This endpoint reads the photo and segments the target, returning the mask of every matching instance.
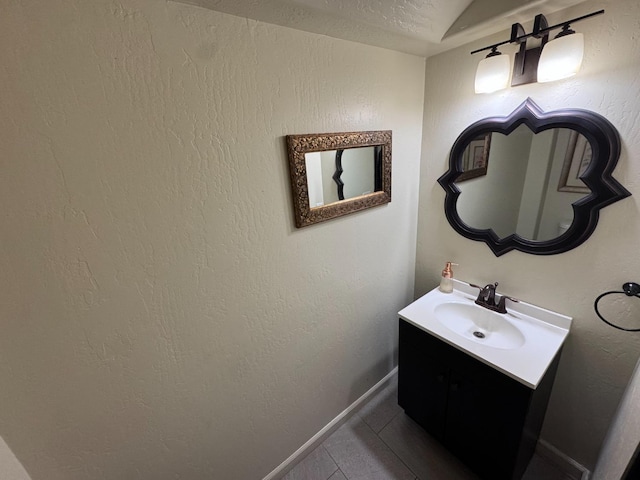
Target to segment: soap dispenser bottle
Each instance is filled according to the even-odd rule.
[[[453,282],[452,280],[453,276],[452,265],[459,265],[451,262],[446,262],[445,268],[443,269],[440,284],[439,290],[444,293],[452,293],[453,289]]]

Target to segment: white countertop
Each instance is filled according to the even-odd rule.
[[[488,346],[480,340],[476,341],[465,337],[451,330],[435,317],[434,309],[439,305],[453,302],[473,305],[479,290],[464,282],[454,280],[454,292],[448,294],[442,293],[436,288],[400,311],[399,316],[414,325],[531,388],[535,389],[568,335],[572,319],[573,318],[520,301],[519,303],[507,302],[507,313],[502,315],[505,319],[522,332],[525,338],[524,345],[513,349],[504,349]]]

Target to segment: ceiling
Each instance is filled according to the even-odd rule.
[[[535,15],[541,13],[546,15],[579,3],[585,0],[179,0],[186,3],[225,13],[301,30],[427,57],[495,33],[509,29],[512,23],[520,22],[529,31]]]

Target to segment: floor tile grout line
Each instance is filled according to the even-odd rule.
[[[379,431],[379,432],[375,434],[379,436],[379,433],[387,427],[395,418],[402,413],[404,414],[404,411],[402,410],[393,415],[393,417],[382,426]]]
[[[416,474],[403,460],[393,449],[390,445],[387,444],[382,437],[381,437],[363,420],[364,425],[372,431],[373,433],[389,450],[407,469],[413,476],[415,478],[412,480],[416,480],[418,477]],[[396,414],[397,415],[393,417],[395,418],[398,415]]]
[[[364,404],[363,407],[356,412],[356,415],[373,430],[376,435],[389,425],[400,413],[404,413],[404,410],[401,410],[394,414],[391,419],[390,419],[380,428],[379,432],[375,432],[373,428],[362,414],[361,412],[367,404]]]
[[[401,414],[404,414],[404,409],[398,412],[380,428],[379,432],[376,432],[368,423],[364,417],[361,413],[366,406],[369,402],[367,402],[360,408],[356,414],[366,427],[373,432],[373,433],[393,454],[407,469],[413,476],[415,478],[412,480],[420,480],[418,476],[402,459],[394,450],[379,434],[395,419]]]
[[[414,480],[420,480],[418,476],[402,459],[395,451],[380,435],[385,428],[395,419],[401,414],[404,414],[404,410],[403,410],[396,413],[390,420],[386,422],[384,426],[380,428],[379,432],[377,432],[371,427],[363,416],[358,411],[357,415],[361,420],[380,440],[400,461],[409,471],[414,476]]]
[[[392,446],[387,443],[383,438],[378,435],[378,437],[394,454],[406,467],[414,476],[414,480],[420,480],[419,476],[415,473],[405,461],[393,450]]]
[[[335,460],[327,448],[324,447],[324,442],[319,445],[324,451],[329,456],[336,466],[336,470],[328,476],[326,480],[327,480],[338,471],[342,471],[340,472],[347,478],[340,468],[337,461]]]
[[[336,472],[340,470],[340,469],[334,460],[334,464],[336,465],[336,469],[324,480],[329,480]],[[326,452],[326,449],[325,450]]]

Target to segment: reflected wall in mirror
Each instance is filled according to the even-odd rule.
[[[297,135],[286,136],[292,187],[296,227],[302,227],[379,205],[385,204],[391,201],[391,131],[358,132]]]
[[[514,249],[535,254],[555,254],[574,248],[588,238],[595,229],[600,209],[631,194],[611,176],[619,156],[620,146],[617,131],[605,118],[593,112],[567,109],[544,113],[529,99],[507,117],[495,117],[479,121],[467,128],[458,138],[452,149],[449,170],[438,181],[446,191],[445,212],[452,227],[465,237],[486,242],[497,256]],[[468,179],[467,174],[475,169],[469,159],[480,138],[491,136],[486,163],[486,174]]]
[[[382,170],[382,149],[379,145],[346,149],[304,153],[305,160],[310,208],[319,207],[331,203],[352,198],[382,190],[381,174]]]
[[[490,174],[461,184],[459,179],[467,173],[463,163],[463,171],[455,181],[461,193],[457,203],[458,214],[465,224],[478,229],[492,229],[501,239],[515,233],[525,239],[536,241],[552,239],[562,234],[573,221],[573,203],[586,195],[590,191],[579,178],[575,177],[575,190],[561,191],[557,188],[568,157],[573,160],[577,137],[581,139],[581,144],[587,144],[585,137],[575,131],[564,128],[549,129],[536,134],[523,124],[507,135],[494,131],[492,148],[490,154]],[[574,162],[582,165],[582,157]],[[582,167],[582,174],[586,169],[588,162]],[[472,142],[465,152],[474,147]],[[580,187],[585,190],[580,194]]]

